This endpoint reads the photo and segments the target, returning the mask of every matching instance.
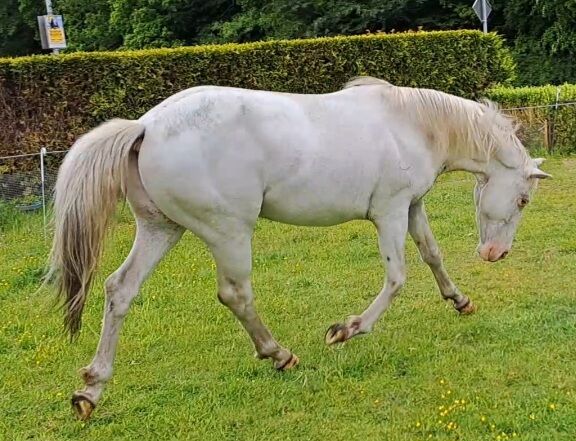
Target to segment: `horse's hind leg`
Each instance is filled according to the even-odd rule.
[[[105,284],[106,296],[104,311],[104,319],[100,339],[96,353],[90,365],[81,370],[81,374],[86,385],[84,389],[73,394],[72,405],[79,418],[87,419],[100,398],[107,382],[112,376],[113,364],[119,335],[124,318],[128,311],[132,300],[138,293],[141,285],[164,255],[180,238],[183,230],[168,223],[161,224],[138,218],[136,239],[129,255],[120,268],[107,279]]]
[[[262,322],[254,306],[253,299],[253,293],[250,279],[251,271],[251,232],[244,234],[223,237],[210,245],[217,265],[218,289],[218,297],[221,302],[230,309],[239,320],[250,336],[254,344],[259,358],[271,358],[277,370],[286,370],[298,364],[298,358],[288,350],[279,345],[270,332]]]
[[[132,300],[138,294],[140,287],[162,258],[178,241],[182,235],[184,229],[168,220],[154,205],[149,199],[138,182],[132,181],[133,185],[128,190],[128,198],[136,218],[137,230],[132,250],[122,265],[105,282],[106,297],[104,311],[104,319],[100,339],[96,353],[90,365],[80,370],[85,384],[85,389],[73,393],[72,406],[78,417],[83,420],[88,419],[101,396],[107,382],[112,376],[114,357],[123,320],[129,309]]]
[[[436,280],[442,296],[446,300],[451,300],[456,310],[463,314],[469,314],[475,312],[475,307],[467,295],[462,294],[450,278],[444,266],[439,248],[430,227],[425,211],[423,202],[419,201],[411,206],[409,212],[409,232],[418,248],[422,259],[430,268]]]

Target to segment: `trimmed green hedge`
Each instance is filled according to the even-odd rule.
[[[78,53],[56,56],[40,56],[0,60],[0,156],[37,151],[42,145],[51,150],[68,148],[75,138],[101,121],[114,117],[136,118],[165,98],[180,90],[197,85],[212,84],[304,93],[321,93],[335,91],[354,75],[371,75],[388,80],[395,84],[433,88],[468,97],[475,97],[488,88],[510,80],[513,70],[513,62],[500,37],[475,31],[451,31],[447,32],[419,32],[226,45],[102,53]]]
[[[569,153],[576,153],[576,104],[564,105],[568,103],[576,103],[576,85],[565,84],[561,86],[550,86],[511,88],[501,87],[490,90],[486,93],[486,97],[498,103],[504,109],[512,109],[507,111],[521,123],[520,136],[529,149],[539,149],[544,148],[550,152]],[[559,107],[554,106],[558,101]]]

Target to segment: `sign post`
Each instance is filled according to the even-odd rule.
[[[43,49],[52,49],[54,54],[58,54],[60,49],[66,48],[66,40],[64,30],[63,20],[61,15],[53,15],[52,0],[45,0],[46,9],[47,15],[37,17],[38,21],[42,46]]]
[[[488,17],[492,11],[492,6],[488,0],[476,0],[472,7],[478,17],[482,23],[483,27],[483,32],[486,33],[488,32]]]
[[[53,15],[52,2],[51,0],[45,0],[46,9],[47,15]]]

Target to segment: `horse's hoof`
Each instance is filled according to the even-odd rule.
[[[81,392],[75,392],[72,397],[71,402],[72,407],[75,414],[78,419],[82,421],[85,421],[89,419],[95,407],[95,405],[86,395]]]
[[[275,368],[279,371],[285,371],[290,369],[294,367],[299,363],[299,359],[295,354],[291,354],[291,357],[286,361],[279,364],[277,363],[275,364]]]
[[[468,303],[463,306],[463,307],[459,309],[459,313],[462,315],[469,315],[474,313],[478,310],[472,301],[468,301]]]
[[[338,323],[330,326],[325,335],[325,343],[328,345],[332,345],[336,343],[345,342],[348,338],[348,330],[346,325],[340,324]]]

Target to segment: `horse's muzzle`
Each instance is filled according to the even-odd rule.
[[[491,262],[495,262],[502,259],[506,257],[509,251],[509,248],[500,244],[492,243],[481,244],[478,251],[480,256],[483,260]]]

